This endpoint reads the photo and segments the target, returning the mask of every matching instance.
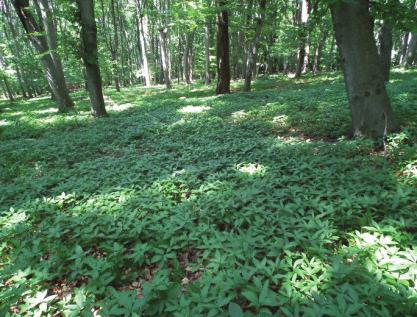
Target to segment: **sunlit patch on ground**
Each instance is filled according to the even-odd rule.
[[[231,119],[237,120],[235,121],[245,119],[248,115],[244,110],[240,110],[238,111],[237,111],[233,113],[232,113],[231,117],[233,118]]]
[[[266,170],[266,167],[260,164],[257,164],[252,163],[248,164],[241,164],[237,165],[237,169],[242,173],[250,175],[261,175],[265,174]]]
[[[58,111],[58,109],[54,108],[47,108],[49,109],[36,110],[32,112],[38,114],[53,113],[57,113]]]
[[[197,106],[189,105],[177,110],[180,112],[184,114],[190,114],[201,113],[207,111],[211,109],[211,107],[205,106]]]
[[[135,105],[131,103],[126,103],[124,104],[113,104],[108,107],[109,111],[113,111],[118,112],[124,111],[129,109],[135,107]]]
[[[0,120],[0,126],[5,126],[9,124],[10,123],[6,120]]]

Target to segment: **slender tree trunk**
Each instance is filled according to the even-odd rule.
[[[391,56],[393,45],[393,36],[392,27],[390,23],[386,21],[384,21],[380,31],[379,38],[380,45],[379,50],[379,54],[381,66],[382,73],[383,75],[384,81],[388,82],[390,77],[391,63]]]
[[[141,51],[142,65],[142,71],[145,83],[146,88],[147,87],[151,86],[151,82],[147,52],[147,47],[145,31],[146,30],[145,25],[148,22],[144,19],[143,12],[143,0],[138,0],[136,1],[137,5],[138,23],[139,35],[139,43]]]
[[[91,103],[92,115],[96,117],[100,117],[107,116],[102,89],[102,83],[98,61],[97,36],[97,29],[95,20],[94,5],[94,0],[77,0],[77,2],[81,25],[82,55],[85,67],[87,85]]]
[[[185,80],[187,84],[191,84],[192,82],[192,64],[191,66],[192,60],[192,48],[194,35],[194,31],[190,32],[185,33],[185,43],[183,57],[184,72],[185,76]]]
[[[405,61],[404,64],[406,67],[410,67],[415,63],[417,56],[417,33],[411,33],[410,39],[408,45],[404,61]]]
[[[118,25],[116,17],[115,1],[118,1],[116,0],[110,0],[110,5],[112,22],[113,30],[113,39],[110,51],[111,55],[112,64],[112,68],[114,79],[116,91],[120,92],[120,79],[118,67],[118,50],[119,42]]]
[[[400,57],[400,65],[405,65],[407,52],[408,44],[410,33],[408,32],[406,32],[403,37],[402,40],[401,53],[400,51],[401,56]]]
[[[10,85],[6,76],[4,74],[2,77],[6,93],[7,93],[7,96],[12,103],[15,100]]]
[[[169,67],[170,67],[168,51],[168,38],[167,40],[168,34],[168,29],[166,28],[163,28],[159,29],[160,50],[161,58],[161,63],[164,80],[167,89],[171,89],[172,88],[171,75]]]
[[[380,61],[373,33],[373,22],[369,10],[369,0],[360,0],[362,1],[339,2],[331,6],[332,19],[337,43],[341,54],[342,63],[349,102],[352,114],[353,135],[357,137],[381,138],[388,132],[394,131],[399,128],[390,104],[390,100],[386,91],[384,79],[381,70]]]
[[[205,35],[204,39],[205,47],[205,84],[208,85],[211,83],[210,72],[210,24],[208,21],[205,26]]]
[[[321,69],[321,61],[322,49],[326,41],[327,37],[327,31],[325,30],[321,30],[319,38],[317,44],[314,56],[313,73],[315,76]]]
[[[217,15],[217,75],[218,73],[217,80],[216,94],[223,94],[230,93],[230,82],[231,78],[230,69],[230,63],[229,30],[229,21],[228,10],[224,7],[228,4],[226,0],[219,0],[219,6],[222,7],[220,12]]]
[[[306,59],[308,56],[306,46],[308,42],[308,36],[306,27],[310,12],[311,8],[309,0],[302,0],[297,3],[297,10],[295,19],[297,24],[299,28],[299,41],[300,43],[297,55],[297,61],[296,65],[295,78],[300,78],[302,73],[306,70]]]
[[[13,0],[12,3],[23,26],[28,35],[29,39],[41,57],[41,61],[44,67],[48,83],[58,103],[59,109],[62,113],[74,109],[74,103],[70,97],[66,86],[65,79],[61,74],[63,74],[62,65],[58,64],[55,64],[54,60],[51,54],[51,49],[48,45],[48,42],[46,38],[44,28],[39,25],[30,10],[29,4],[29,0]]]
[[[255,33],[254,37],[251,42],[249,47],[249,51],[247,53],[246,67],[244,90],[249,92],[251,89],[251,83],[253,74],[256,72],[257,54],[258,45],[260,40],[264,19],[267,0],[260,0],[259,8],[260,12],[259,16],[255,17],[256,22]]]

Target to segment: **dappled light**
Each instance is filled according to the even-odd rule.
[[[109,312],[122,298],[147,311],[156,305],[183,311],[189,304],[172,304],[173,298],[197,305],[204,297],[218,310],[229,308],[228,296],[236,296],[250,312],[266,308],[271,311],[295,312],[297,308],[314,312],[337,312],[342,315],[367,313],[371,309],[410,313],[416,310],[417,294],[415,279],[415,220],[416,176],[415,147],[408,146],[409,134],[398,134],[389,140],[387,157],[375,155],[373,144],[365,140],[350,140],[343,137],[349,116],[344,110],[334,114],[333,106],[343,94],[341,81],[320,84],[320,79],[310,79],[318,88],[298,92],[298,84],[289,85],[286,92],[256,92],[210,98],[207,88],[197,85],[201,97],[189,95],[192,90],[167,92],[164,98],[152,87],[147,95],[137,95],[134,87],[122,94],[109,89],[106,93],[113,114],[109,119],[94,121],[88,115],[88,105],[80,103],[80,112],[57,116],[45,103],[30,111],[25,103],[13,105],[13,112],[2,112],[10,124],[2,126],[1,189],[2,260],[1,279],[13,293],[6,300],[6,306],[18,300],[28,304],[38,301],[53,307],[73,307],[76,297],[80,307],[75,311],[98,309],[97,314]],[[415,92],[407,82],[416,76],[414,72],[398,74],[398,82],[389,88],[409,96],[396,106],[399,113],[412,113],[408,105]],[[331,96],[322,94],[325,87],[332,90]],[[322,126],[322,118],[327,118],[328,126]],[[262,87],[262,80],[253,84]]]

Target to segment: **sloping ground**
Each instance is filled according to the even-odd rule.
[[[213,97],[212,88],[179,86],[168,92],[160,88],[145,89],[136,87],[120,92],[106,91],[111,117],[94,121],[88,115],[88,101],[83,93],[74,95],[81,112],[70,115],[55,115],[52,103],[46,99],[0,106],[0,315],[32,316],[36,314],[74,316],[301,316],[415,316],[417,312],[417,200],[416,178],[417,92],[417,72],[396,72],[389,88],[404,131],[391,138],[386,159],[369,141],[348,141],[349,113],[340,76],[332,74],[295,83],[280,77],[257,81],[254,93],[236,92],[229,96]],[[238,91],[241,83],[235,83],[234,90]]]

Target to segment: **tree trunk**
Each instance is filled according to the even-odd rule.
[[[97,30],[94,11],[94,0],[77,0],[78,7],[81,25],[82,55],[86,71],[86,80],[91,103],[92,115],[96,117],[100,117],[107,116],[102,90],[102,83],[98,61],[97,38]]]
[[[143,8],[143,1],[141,0],[137,0],[137,5],[138,23],[140,47],[141,51],[142,65],[142,70],[145,83],[146,88],[147,87],[151,86],[151,81],[149,69],[149,65],[147,55],[147,47],[145,31],[146,30],[145,25],[147,22],[144,18],[142,10]]]
[[[205,84],[208,85],[211,83],[210,74],[210,24],[208,21],[205,26],[205,35],[204,39],[205,45]]]
[[[295,78],[300,78],[302,73],[306,68],[306,63],[307,52],[306,48],[307,42],[307,38],[308,36],[306,27],[310,12],[310,5],[309,0],[303,0],[299,2],[298,1],[297,6],[295,20],[297,25],[299,29],[299,41],[300,43],[297,55],[297,61],[296,65]]]
[[[321,30],[319,38],[317,44],[314,56],[313,73],[315,76],[321,69],[321,61],[322,49],[326,41],[327,37],[327,30]]]
[[[333,23],[337,44],[341,53],[342,65],[349,102],[352,114],[352,120],[353,136],[360,137],[380,138],[390,132],[398,130],[398,125],[390,104],[390,100],[386,91],[384,79],[381,71],[381,67],[377,49],[373,33],[373,22],[369,10],[369,0],[363,0],[359,1],[341,2],[332,5],[331,10]]]
[[[185,33],[185,43],[183,56],[183,60],[184,70],[185,80],[187,84],[191,84],[192,82],[192,48],[194,35],[194,31],[190,32]]]
[[[223,7],[228,4],[226,0],[219,0],[219,6],[222,7],[220,12],[217,15],[217,54],[216,58],[217,64],[217,72],[218,76],[217,81],[216,94],[223,94],[230,93],[230,82],[231,78],[230,69],[230,60],[229,53],[230,55],[229,38],[229,20],[227,8]]]
[[[15,100],[13,94],[13,93],[10,86],[6,76],[5,75],[1,76],[3,77],[3,81],[6,93],[7,93],[7,96],[12,103]]]
[[[115,84],[116,91],[120,92],[120,80],[118,66],[118,48],[119,44],[118,29],[118,24],[116,19],[115,6],[115,0],[110,0],[111,15],[112,19],[113,31],[114,29],[113,36],[113,40],[111,46],[110,44],[111,49],[110,50],[112,63],[112,67]]]
[[[390,77],[391,61],[391,56],[393,45],[393,36],[392,27],[390,23],[386,21],[384,21],[380,31],[379,38],[380,45],[379,50],[379,54],[381,66],[382,73],[384,81],[388,82]]]
[[[405,61],[404,65],[407,67],[411,67],[415,62],[417,57],[417,34],[415,33],[411,33],[411,37],[408,44],[407,51],[405,57]]]
[[[246,57],[247,57],[245,71],[246,69],[245,78],[244,91],[250,91],[251,87],[252,75],[256,73],[257,54],[258,44],[260,40],[263,25],[266,6],[266,0],[260,0],[259,8],[260,12],[259,16],[256,17],[256,23],[255,34],[253,39],[250,44],[249,50]]]
[[[167,89],[172,89],[171,74],[169,67],[170,65],[169,61],[168,46],[168,38],[167,40],[168,33],[168,29],[166,28],[161,28],[159,31],[160,46],[161,62],[162,70],[165,84]]]
[[[66,86],[65,79],[63,76],[62,65],[56,64],[55,63],[51,53],[51,49],[46,38],[44,28],[39,25],[30,10],[29,4],[29,0],[13,0],[13,5],[21,22],[22,22],[24,28],[28,35],[29,39],[41,57],[41,61],[43,65],[48,83],[58,103],[59,111],[64,112],[74,109],[74,103],[70,97]]]
[[[408,32],[406,32],[403,37],[402,40],[401,50],[400,55],[401,53],[400,60],[400,65],[405,65],[407,52],[408,44],[410,33]]]

